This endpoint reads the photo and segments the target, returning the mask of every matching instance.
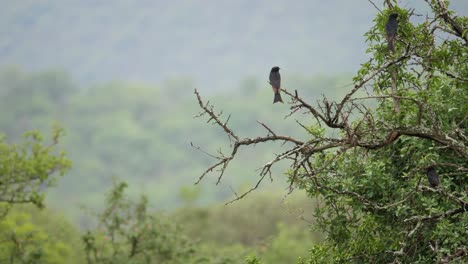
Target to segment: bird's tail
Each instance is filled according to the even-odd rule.
[[[388,42],[388,50],[392,52],[395,52],[394,41],[394,39],[390,39]]]
[[[283,103],[283,101],[280,94],[279,89],[278,92],[276,92],[274,96],[274,100],[273,103],[279,102]]]

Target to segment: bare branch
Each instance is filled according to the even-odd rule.
[[[381,14],[382,12],[372,0],[368,0],[368,2],[370,2]]]
[[[234,202],[239,200],[243,198],[250,193],[258,188],[260,184],[263,180],[266,175],[262,175],[260,179],[257,182],[255,186],[250,189],[246,192],[239,196],[238,197],[236,193],[236,198],[224,204],[227,205]]]
[[[210,117],[209,121],[210,120],[213,119],[220,127],[224,129],[225,132],[231,136],[237,141],[239,141],[239,139],[237,135],[235,135],[233,131],[227,127],[227,121],[229,120],[229,117],[226,121],[226,122],[222,123],[219,118],[220,115],[218,115],[214,114],[212,107],[211,108],[208,101],[205,106],[205,103],[204,105],[201,98],[196,88],[194,91],[194,92],[196,95],[200,106],[204,111],[204,113],[207,113]]]
[[[257,120],[257,123],[261,124],[263,127],[271,133],[271,135],[276,136],[276,134],[267,126],[263,123]]]

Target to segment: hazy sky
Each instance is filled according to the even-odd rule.
[[[240,0],[236,1],[224,0],[129,1],[123,0],[103,1],[26,0],[22,1],[3,1],[0,13],[0,65],[17,65],[29,69],[62,68],[72,73],[73,77],[83,83],[93,83],[117,79],[132,80],[159,83],[166,79],[181,76],[191,77],[197,85],[209,90],[219,90],[236,87],[241,79],[248,75],[266,79],[270,66],[280,65],[284,74],[295,73],[310,75],[325,73],[354,73],[365,59],[365,45],[363,35],[370,26],[377,10],[368,1],[320,0],[287,1],[283,0]],[[453,4],[462,16],[467,14],[468,0],[453,0]],[[425,5],[423,0],[410,3]],[[381,1],[373,1],[382,9]],[[400,3],[405,8],[410,4]]]

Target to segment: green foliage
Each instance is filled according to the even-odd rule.
[[[303,199],[291,199],[288,205],[279,205],[271,200],[278,200],[279,196],[263,195],[255,200],[247,201],[240,206],[228,208],[191,208],[187,207],[169,215],[148,212],[148,205],[145,196],[135,203],[128,199],[124,191],[128,185],[123,182],[116,182],[107,197],[106,206],[102,212],[96,214],[97,226],[83,235],[83,241],[88,263],[223,263],[227,264],[241,263],[245,256],[254,253],[259,255],[269,263],[287,263],[297,261],[297,256],[306,254],[309,246],[319,240],[320,236],[316,234],[311,235],[306,224],[296,217],[307,217],[299,214],[308,208],[307,201]],[[285,206],[296,213],[290,212],[286,213]]]
[[[193,255],[194,251],[193,245],[182,234],[177,226],[165,220],[164,216],[158,215],[152,215],[147,212],[148,206],[148,202],[146,197],[142,195],[138,202],[133,202],[126,197],[124,191],[127,187],[127,184],[123,182],[116,182],[107,197],[106,206],[104,210],[96,215],[98,223],[96,229],[88,231],[83,237],[87,259],[87,263],[187,263]]]
[[[316,234],[310,232],[310,230],[301,228],[297,225],[290,225],[286,223],[279,223],[277,227],[278,231],[277,235],[273,237],[267,245],[264,252],[260,251],[259,257],[260,255],[265,262],[266,263],[292,263],[302,256],[306,256],[308,251],[312,245],[320,242]]]
[[[238,264],[245,263],[241,260],[248,254],[254,251],[254,249],[246,247],[238,243],[229,245],[221,245],[212,240],[211,242],[206,242],[200,243],[199,241],[198,248],[196,254],[197,257],[192,257],[193,263],[197,263],[218,264],[218,263],[225,264]]]
[[[297,260],[299,256],[306,255],[310,246],[322,240],[322,236],[318,232],[311,233],[309,229],[309,220],[315,204],[305,197],[294,196],[288,197],[283,201],[284,196],[271,193],[258,193],[236,202],[227,206],[223,205],[199,208],[185,207],[171,214],[170,217],[184,228],[184,232],[193,240],[199,240],[204,249],[206,244],[208,250],[203,250],[203,254],[212,258],[217,259],[219,255],[229,256],[237,261],[250,252],[254,252],[268,263],[292,263]]]
[[[56,126],[52,132],[52,139],[47,144],[39,131],[30,131],[23,134],[24,143],[16,144],[7,144],[5,135],[0,137],[0,209],[2,210],[0,218],[0,263],[79,263],[80,255],[74,254],[73,247],[70,243],[73,239],[74,231],[67,223],[31,207],[18,207],[22,204],[31,203],[39,208],[44,208],[45,193],[48,188],[54,185],[59,176],[63,175],[71,166],[71,162],[66,158],[64,152],[60,152],[56,149],[59,139],[63,135],[63,130]]]
[[[262,263],[261,259],[255,256],[249,256],[245,259],[245,263],[250,264],[260,264]]]
[[[311,196],[321,199],[315,215],[318,222],[317,229],[327,233],[326,242],[311,248],[309,259],[300,263],[383,263],[396,262],[411,263],[430,263],[436,261],[460,260],[466,250],[466,230],[468,226],[466,194],[466,183],[468,171],[466,167],[467,149],[468,84],[464,76],[468,76],[468,47],[461,38],[454,37],[438,42],[429,21],[413,25],[409,20],[409,11],[396,7],[393,11],[387,10],[377,16],[375,26],[366,34],[373,60],[363,66],[354,79],[357,82],[392,59],[402,57],[401,62],[375,77],[374,90],[377,95],[390,96],[391,71],[396,69],[398,78],[397,83],[401,107],[401,114],[396,113],[391,100],[381,100],[377,108],[368,113],[376,119],[360,126],[360,140],[376,140],[377,136],[383,137],[393,130],[402,132],[394,142],[390,141],[384,147],[371,150],[364,148],[355,148],[339,153],[332,151],[313,155],[313,168],[327,168],[312,181],[303,181],[301,185]],[[389,54],[383,36],[386,19],[391,12],[399,13],[399,28],[395,54]],[[436,190],[426,187],[426,167],[436,164],[443,186]],[[434,23],[445,24],[439,20]]]
[[[7,144],[5,136],[0,137],[0,173],[1,177],[0,182],[0,208],[7,210],[12,204],[27,203],[32,203],[39,207],[43,207],[43,203],[46,189],[54,184],[58,176],[62,176],[71,167],[71,163],[65,156],[65,152],[59,152],[56,148],[59,139],[64,132],[61,128],[55,127],[52,133],[52,141],[46,145],[40,131],[29,131],[24,134],[24,142],[20,144]]]
[[[54,214],[47,210],[40,210],[34,207],[28,206],[15,206],[6,217],[0,220],[0,237],[2,238],[0,242],[0,263],[84,263],[83,252],[79,250],[82,248],[77,230],[64,219]]]
[[[183,226],[189,236],[204,241],[214,241],[218,244],[225,245],[229,245],[233,243],[240,243],[247,246],[256,246],[281,233],[282,225],[294,226],[299,228],[289,235],[296,233],[299,236],[294,239],[300,239],[300,232],[307,233],[311,241],[318,241],[322,238],[318,233],[312,234],[308,232],[308,223],[300,219],[309,219],[315,204],[309,201],[305,198],[293,197],[287,198],[285,203],[281,201],[282,197],[274,194],[262,193],[234,203],[227,206],[223,205],[214,205],[210,207],[195,208],[187,207],[178,210],[172,214],[173,220]],[[212,225],[208,230],[204,227]],[[211,224],[216,222],[216,226]]]

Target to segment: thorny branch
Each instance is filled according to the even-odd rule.
[[[457,36],[465,41],[465,45],[468,45],[468,35],[463,33],[466,29],[461,24],[457,23],[455,19],[451,17],[448,11],[444,0],[437,0],[436,2],[436,6],[434,6],[431,2],[431,1],[426,0],[426,1],[433,9],[438,11],[438,15],[450,26],[453,31],[452,35],[453,34]]]
[[[204,111],[198,116],[203,116],[206,112],[210,117],[207,122],[207,123],[213,120],[222,128],[223,128],[226,133],[232,137],[233,137],[238,143],[239,139],[230,128],[226,127],[229,120],[229,116],[228,118],[224,123],[220,121],[219,116],[223,113],[218,114],[218,115],[214,113],[213,106],[209,105],[209,101],[205,104],[204,105],[199,94],[197,90],[195,88],[195,93],[197,97],[200,106]]]
[[[218,168],[219,174],[217,184],[219,184],[222,177],[230,161],[233,160],[238,151],[239,147],[243,146],[267,142],[272,141],[281,141],[288,142],[292,143],[296,145],[304,145],[304,142],[301,141],[292,137],[282,135],[278,135],[270,128],[262,122],[257,122],[261,125],[268,130],[270,135],[264,136],[266,137],[248,138],[241,139],[227,126],[228,121],[223,122],[219,119],[221,114],[215,114],[214,107],[208,103],[204,104],[197,90],[195,88],[195,93],[198,100],[200,106],[204,111],[197,116],[202,116],[207,113],[209,117],[209,121],[214,120],[214,124],[216,124],[222,128],[228,135],[235,139],[235,141],[230,155],[227,156],[221,153],[217,156],[212,155],[208,154],[218,160],[218,162],[209,167],[199,178],[196,183],[197,184],[210,172]],[[262,175],[269,171],[271,167],[276,161],[271,164],[264,167],[269,169],[264,173],[262,171]]]
[[[366,134],[365,130],[360,131],[359,126],[364,122],[375,125],[371,114],[365,113],[355,127],[345,118],[338,118],[332,114],[332,109],[329,105],[318,111],[298,95],[297,91],[293,94],[285,90],[284,93],[290,96],[293,104],[290,111],[295,112],[298,108],[305,108],[330,128],[337,128],[346,132],[346,136],[339,138],[332,138],[320,137],[306,142],[287,136],[279,135],[264,123],[256,121],[269,132],[266,136],[253,138],[241,138],[233,132],[226,122],[222,122],[219,114],[215,114],[213,106],[203,101],[197,90],[194,90],[200,106],[204,110],[197,116],[209,115],[209,121],[213,120],[219,126],[230,136],[235,139],[230,155],[226,155],[220,152],[217,156],[202,151],[206,154],[219,160],[205,170],[196,182],[197,184],[209,173],[215,170],[219,172],[217,184],[219,184],[229,164],[236,157],[239,147],[274,141],[280,141],[292,143],[292,148],[279,155],[261,168],[260,178],[254,187],[230,202],[243,198],[258,187],[266,175],[271,175],[271,169],[275,163],[287,159],[293,160],[293,172],[292,184],[296,178],[300,168],[304,166],[304,162],[308,160],[312,154],[338,148],[343,151],[358,147],[371,150],[388,146],[402,136],[416,137],[433,141],[454,150],[462,156],[468,157],[468,152],[465,145],[444,134],[440,134],[435,131],[421,126],[407,127],[396,127],[390,128],[380,136]],[[341,102],[338,109],[344,109],[342,105],[348,103],[354,106],[348,109],[344,116],[348,116],[356,107],[353,101],[375,98],[384,100],[393,96],[380,96],[357,98],[352,98],[352,94],[369,80],[368,76],[357,85],[345,97]],[[373,205],[357,194],[341,192],[341,194],[353,195],[363,202],[377,209],[384,209],[389,206]],[[400,99],[407,99],[417,104],[420,111],[425,108],[422,102],[412,98],[402,97]],[[384,70],[380,68],[369,75],[375,76],[376,72]],[[337,189],[332,192],[340,193]],[[328,104],[325,97],[324,104]]]
[[[253,189],[256,189],[267,173],[271,173],[271,167],[277,162],[284,159],[293,159],[295,164],[294,170],[295,174],[306,159],[314,153],[321,152],[331,149],[339,148],[344,151],[356,147],[368,149],[378,149],[391,144],[401,136],[416,137],[433,141],[454,150],[462,156],[468,159],[468,150],[464,142],[457,141],[452,135],[443,134],[433,129],[419,126],[409,127],[397,127],[387,128],[386,132],[377,137],[375,131],[360,131],[359,125],[366,122],[372,130],[376,125],[372,116],[367,111],[355,127],[349,122],[348,118],[353,111],[358,109],[358,105],[353,102],[372,98],[384,100],[390,98],[406,99],[414,102],[419,108],[417,124],[420,124],[423,112],[428,110],[424,103],[413,98],[395,96],[397,95],[353,98],[354,94],[380,73],[386,71],[392,66],[409,59],[413,54],[414,49],[408,44],[403,54],[399,57],[386,63],[371,71],[355,84],[351,91],[345,95],[339,103],[329,103],[325,97],[317,110],[299,95],[297,91],[293,94],[286,90],[282,91],[292,99],[291,113],[287,117],[291,116],[301,108],[307,109],[316,119],[319,125],[324,124],[329,128],[343,130],[347,136],[340,138],[318,138],[319,141],[302,142],[302,141],[288,136],[278,135],[264,123],[256,121],[268,131],[268,135],[251,139],[247,138],[242,139],[228,126],[229,116],[225,122],[221,121],[222,112],[217,115],[209,101],[204,103],[197,89],[194,90],[200,107],[203,111],[197,117],[207,114],[209,118],[207,122],[212,122],[223,129],[228,136],[234,139],[233,147],[230,155],[226,155],[221,152],[218,156],[208,154],[219,161],[203,172],[195,184],[197,184],[209,173],[215,170],[219,172],[217,184],[219,184],[231,160],[233,160],[239,148],[244,146],[273,141],[280,141],[293,143],[294,147],[263,166],[260,180]],[[245,194],[237,197],[239,199],[245,196]],[[299,157],[302,157],[302,161],[298,162]],[[253,191],[249,190],[246,194]]]

